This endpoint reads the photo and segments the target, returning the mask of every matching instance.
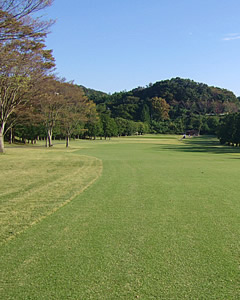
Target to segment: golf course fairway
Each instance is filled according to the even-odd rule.
[[[71,141],[70,149],[65,150],[64,144],[56,143],[50,150],[40,146],[19,147],[9,146],[6,150],[6,154],[0,156],[1,250],[0,271],[1,275],[0,294],[1,299],[140,299],[240,299],[240,149],[236,147],[220,146],[215,137],[196,137],[183,140],[173,135],[147,135],[132,137],[114,138],[107,140],[86,141],[82,140]]]

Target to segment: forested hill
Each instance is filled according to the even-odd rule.
[[[83,91],[86,96],[90,99],[94,101],[95,103],[99,103],[97,102],[102,100],[99,100],[106,96],[108,95],[105,92],[99,91],[92,89],[84,87],[86,86],[79,85],[79,86]]]
[[[217,115],[227,113],[235,112],[239,110],[240,104],[239,98],[236,97],[233,92],[221,88],[208,86],[207,84],[202,83],[198,83],[192,80],[179,78],[178,77],[168,80],[160,81],[153,84],[150,84],[146,87],[139,87],[128,92],[121,92],[110,95],[95,91],[95,93],[89,91],[88,95],[96,104],[105,103],[111,111],[113,117],[120,117],[137,121],[144,121],[144,111],[149,110],[150,114],[154,109],[152,99],[156,97],[164,99],[169,106],[169,115],[172,120],[186,114],[194,114],[207,115],[205,114]],[[162,105],[165,104],[162,100]]]
[[[237,110],[239,105],[239,101],[233,92],[223,89],[216,87],[211,87],[206,84],[196,82],[192,80],[179,78],[172,78],[174,79],[156,82],[155,84],[151,84],[145,88],[138,88],[131,91],[133,95],[142,99],[150,99],[154,97],[160,97],[166,100],[167,103],[171,106],[171,110],[177,111],[178,109],[185,110],[202,114],[209,113],[214,113],[216,114],[233,111]]]
[[[211,87],[207,85],[202,83],[198,83],[188,79],[174,78],[174,79],[157,82],[155,84],[151,85],[146,88],[141,90],[137,89],[133,90],[133,95],[145,99],[155,97],[159,97],[164,98],[171,108],[170,110],[172,117],[176,117],[187,111],[192,113],[203,114],[221,114],[223,113],[237,111],[239,107],[239,101],[234,94],[230,91],[223,89],[215,87]]]
[[[202,133],[214,134],[222,116],[229,113],[239,112],[240,106],[240,99],[235,96],[233,92],[221,88],[208,86],[207,84],[199,83],[189,79],[173,78],[173,79],[156,82],[145,87],[139,87],[132,90],[115,93],[111,95],[89,89],[85,89],[86,95],[97,104],[97,110],[101,120],[105,120],[106,118],[110,118],[118,124],[118,127],[123,124],[127,128],[138,125],[145,128],[143,132],[160,133],[181,133],[188,130],[196,130]]]

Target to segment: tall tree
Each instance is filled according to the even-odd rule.
[[[145,103],[144,102],[142,109],[141,114],[140,118],[141,116],[141,121],[150,124],[150,111],[149,106]]]
[[[115,120],[112,118],[111,118],[109,114],[102,114],[101,116],[101,120],[103,127],[103,133],[106,140],[108,136],[109,138],[113,136],[117,136],[118,134],[118,129]]]
[[[46,147],[52,147],[52,139],[53,131],[54,127],[59,120],[60,122],[61,112],[65,106],[65,102],[63,90],[62,83],[54,78],[52,77],[44,77],[38,84],[38,91],[34,95],[32,103],[33,107],[32,118],[32,122],[36,121],[43,124],[45,128],[46,138]]]
[[[0,0],[0,152],[4,152],[4,134],[6,130],[6,124],[17,110],[19,106],[29,101],[30,97],[29,92],[36,83],[40,77],[45,75],[54,65],[54,60],[52,56],[51,51],[45,50],[44,39],[48,29],[52,22],[50,21],[42,21],[38,18],[33,19],[31,15],[48,6],[53,2],[50,0]]]
[[[160,97],[155,97],[150,100],[151,105],[152,117],[152,118],[158,121],[161,120],[165,120],[169,119],[169,114],[170,107],[166,100]]]
[[[96,109],[96,105],[85,96],[81,88],[76,85],[68,83],[63,83],[62,86],[61,92],[63,96],[64,101],[64,105],[62,107],[60,114],[60,122],[62,126],[62,130],[65,135],[66,139],[66,147],[68,147],[70,138],[73,133],[78,129],[79,125],[88,122],[86,121],[92,122],[96,121],[97,117]]]
[[[43,43],[24,40],[26,41],[15,41],[4,45],[0,52],[0,152],[4,152],[4,140],[3,138],[7,122],[12,114],[16,112],[19,106],[27,103],[30,99],[30,93],[37,84],[38,80],[46,74],[54,65],[54,60],[50,51],[44,49],[45,45]],[[8,127],[12,127],[10,123]]]
[[[220,124],[218,129],[217,131],[217,135],[219,139],[221,144],[229,143],[227,144],[229,144],[234,142],[234,136],[236,136],[236,131],[239,130],[236,126],[237,124],[236,120],[238,115],[236,114],[228,114],[230,115],[226,115]]]
[[[0,41],[5,41],[3,42],[14,40],[21,40],[26,38],[37,39],[41,38],[45,36],[49,28],[53,22],[52,20],[48,21],[43,21],[38,18],[33,19],[31,15],[51,5],[54,0],[0,0]]]

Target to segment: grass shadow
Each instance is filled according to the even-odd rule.
[[[240,154],[240,148],[238,147],[220,145],[220,144],[216,137],[208,136],[202,136],[200,137],[196,137],[183,140],[182,139],[182,143],[179,145],[164,145],[160,148],[167,150],[177,151],[182,152],[190,152],[203,153],[224,154]]]

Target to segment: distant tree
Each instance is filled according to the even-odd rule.
[[[234,126],[235,131],[234,129],[233,131],[232,138],[232,142],[237,146],[239,145],[240,147],[240,113],[236,114],[235,113]]]
[[[151,133],[163,133],[161,134],[169,133],[173,133],[175,132],[175,128],[174,123],[169,121],[170,120],[162,121],[158,121],[152,120],[151,125]]]
[[[129,136],[136,134],[138,131],[138,123],[131,120],[126,120],[127,122],[126,131],[126,135]]]
[[[233,138],[237,136],[236,132],[240,129],[237,127],[238,122],[236,122],[237,118],[239,118],[239,115],[237,114],[228,114],[230,115],[226,115],[220,124],[217,131],[217,135],[219,139],[221,144],[223,144],[228,143],[230,146],[230,143],[236,142],[236,138]]]
[[[159,97],[155,97],[151,99],[150,99],[152,115],[152,118],[158,121],[161,120],[165,120],[169,119],[169,114],[170,107],[168,103],[163,98]]]
[[[140,116],[141,121],[146,123],[150,124],[151,119],[150,115],[150,111],[149,106],[145,103],[144,102],[141,112],[141,118]]]
[[[64,96],[62,92],[62,83],[52,77],[45,77],[39,82],[38,87],[38,92],[34,95],[33,100],[33,113],[32,117],[34,121],[40,122],[44,124],[46,135],[46,147],[52,147],[52,138],[54,126],[60,121],[61,111],[63,110],[65,103]]]
[[[85,126],[86,130],[87,128],[86,135],[89,136],[91,138],[97,139],[95,138],[98,136],[102,137],[104,135],[103,132],[103,128],[102,123],[100,119],[99,119],[94,122],[87,122]]]
[[[210,116],[207,120],[207,125],[209,129],[208,133],[211,134],[216,134],[217,129],[219,125],[220,119],[218,116]]]
[[[63,94],[64,104],[60,112],[60,124],[61,122],[63,132],[66,138],[66,147],[68,147],[70,138],[73,133],[78,129],[79,125],[87,122],[87,121],[91,122],[95,122],[97,119],[96,109],[96,105],[85,96],[84,95],[82,90],[77,86],[72,84],[66,83],[62,83],[63,86],[61,90],[62,96]]]
[[[137,130],[138,134],[142,135],[149,132],[149,123],[145,122],[146,123],[142,122],[138,122],[137,125]]]
[[[148,122],[151,126],[153,131],[175,132],[181,132],[192,127],[196,127],[205,133],[214,133],[216,129],[214,122],[207,122],[209,116],[220,118],[222,114],[238,112],[240,107],[240,100],[230,91],[223,89],[212,87],[202,83],[195,82],[189,79],[183,79],[177,77],[169,80],[165,80],[157,82],[146,87],[138,87],[128,92],[124,91],[110,95],[102,95],[95,93],[93,101],[97,104],[98,111],[100,106],[106,108],[114,119],[121,118],[125,120],[130,120],[136,122],[141,121]],[[152,100],[153,99],[164,99],[164,101]],[[202,122],[201,118],[196,116],[202,116]]]
[[[120,136],[129,136],[138,133],[138,134],[142,134],[148,132],[149,130],[149,125],[148,123],[140,122],[134,122],[134,121],[121,118],[116,118],[113,120],[115,120],[117,127],[119,137]]]
[[[118,135],[118,131],[116,123],[114,119],[109,116],[111,115],[107,114],[102,114],[101,117],[101,122],[102,122],[104,138],[106,139],[108,137],[116,136]]]
[[[138,119],[140,100],[138,97],[135,97],[126,93],[120,92],[122,93],[117,93],[112,95],[112,102],[107,104],[109,108],[111,111],[113,117],[119,117],[130,120],[134,120]]]
[[[203,123],[203,116],[199,115],[193,115],[190,120],[190,124],[189,129],[197,130],[200,135],[200,133]]]
[[[127,135],[127,127],[128,123],[127,125],[128,120],[118,117],[116,119],[115,117],[116,126],[117,124],[118,134],[119,136],[123,136]]]
[[[173,121],[174,127],[175,128],[174,133],[179,134],[183,134],[186,130],[184,119],[185,118],[179,117]]]

